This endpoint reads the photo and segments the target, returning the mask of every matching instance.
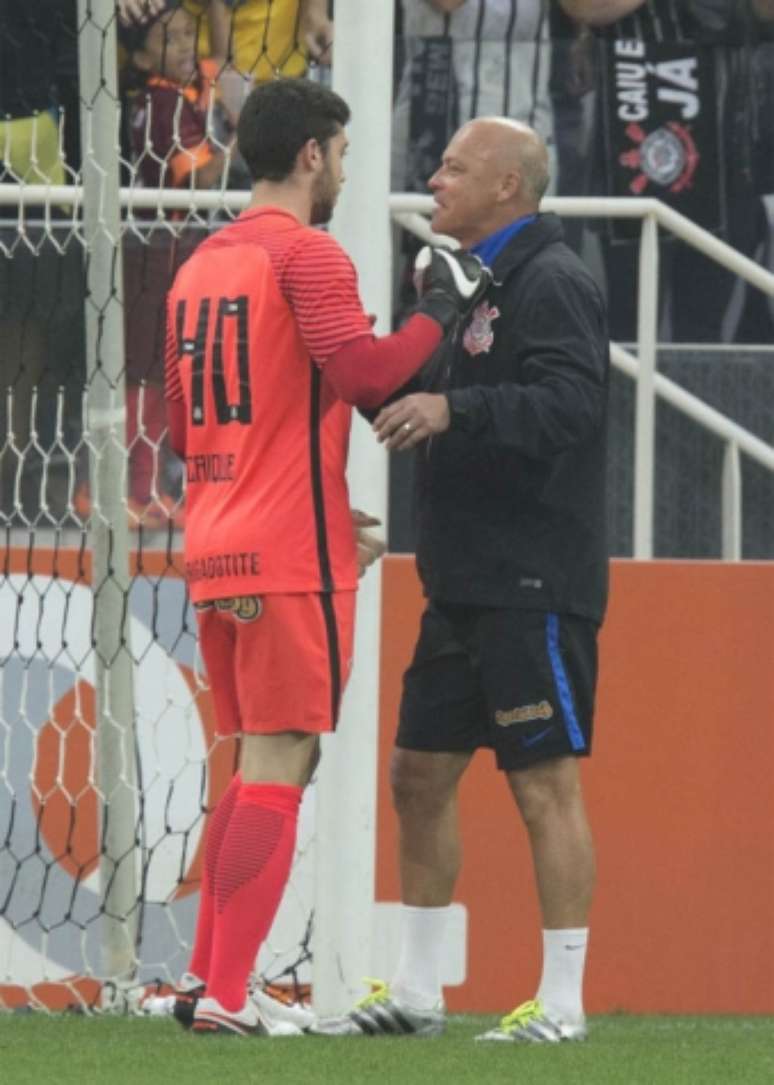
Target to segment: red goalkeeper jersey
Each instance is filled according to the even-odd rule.
[[[166,370],[167,398],[183,400],[186,419],[186,501],[185,568],[193,601],[248,594],[352,590],[358,585],[355,548],[345,473],[352,410],[335,395],[325,378],[325,360],[352,339],[373,334],[359,297],[354,266],[337,242],[326,233],[300,224],[294,216],[275,207],[248,211],[200,245],[178,273],[169,295]]]

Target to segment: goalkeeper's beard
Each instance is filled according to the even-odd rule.
[[[323,225],[328,223],[332,217],[339,190],[328,164],[326,162],[326,167],[316,180],[312,193],[312,203],[310,219],[312,225]]]

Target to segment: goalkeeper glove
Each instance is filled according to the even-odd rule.
[[[458,321],[468,316],[491,284],[493,277],[491,271],[473,253],[441,247],[433,248],[426,246],[417,254],[414,270],[414,281],[420,299],[415,311],[429,316],[440,324],[445,335],[453,329]]]

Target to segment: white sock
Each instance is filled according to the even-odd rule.
[[[588,928],[573,929],[552,929],[543,931],[543,970],[537,997],[549,1017],[557,1017],[569,1024],[581,1023],[584,1018],[582,995],[583,978],[588,938]]]
[[[396,971],[391,984],[391,991],[399,1000],[418,1010],[434,1009],[442,999],[441,964],[444,955],[446,923],[450,906],[436,907],[418,907],[402,905],[402,932],[401,949]]]

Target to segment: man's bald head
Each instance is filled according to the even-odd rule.
[[[503,173],[515,171],[520,174],[522,185],[522,199],[533,201],[535,211],[549,185],[550,180],[548,151],[542,138],[533,128],[519,121],[503,117],[483,117],[471,120],[458,131],[460,135],[467,130],[473,139],[480,144],[482,152],[488,155],[495,166]]]
[[[465,247],[470,247],[518,218],[536,213],[549,182],[548,153],[543,139],[529,126],[507,118],[485,117],[469,121],[456,132],[445,151],[441,167],[429,181],[437,206],[432,219],[433,230],[456,238]]]

